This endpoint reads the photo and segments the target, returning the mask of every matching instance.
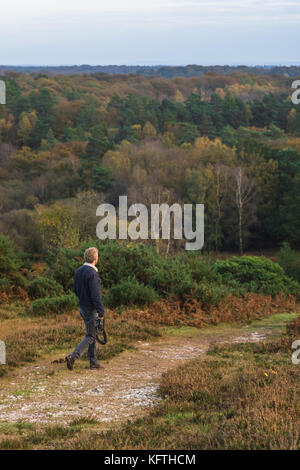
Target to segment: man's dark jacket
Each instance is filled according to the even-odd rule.
[[[99,317],[104,317],[104,308],[102,300],[100,283],[101,284],[100,278],[96,270],[92,266],[84,265],[75,271],[75,278],[74,289],[79,301],[79,307],[83,309],[96,309]]]

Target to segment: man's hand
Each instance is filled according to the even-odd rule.
[[[96,322],[96,324],[98,331],[103,331],[104,329],[104,324],[103,326],[104,318],[105,317],[97,317]]]

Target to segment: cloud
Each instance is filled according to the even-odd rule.
[[[113,21],[113,15],[131,15],[143,17],[147,15],[154,17],[165,13],[172,17],[180,19],[180,15],[194,15],[198,18],[209,19],[219,18],[223,15],[232,19],[253,17],[260,18],[281,17],[294,19],[294,15],[300,14],[300,2],[289,0],[284,1],[280,0],[199,0],[153,0],[149,1],[139,0],[38,0],[27,0],[21,3],[20,0],[11,0],[5,2],[1,7],[1,13],[2,25],[7,20],[12,22],[38,19],[43,22],[50,16],[54,15],[64,17],[76,17],[81,14],[92,19],[96,16],[98,18],[103,14],[110,14]]]

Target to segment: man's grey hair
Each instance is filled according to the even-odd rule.
[[[84,258],[85,262],[90,263],[91,263],[95,260],[96,256],[98,253],[98,249],[94,247],[89,247],[91,248],[86,249],[84,253]]]

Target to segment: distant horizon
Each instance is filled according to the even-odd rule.
[[[296,62],[281,62],[275,63],[261,62],[263,63],[232,62],[214,63],[216,62],[207,63],[203,62],[201,63],[194,62],[184,63],[139,63],[107,63],[103,64],[99,63],[90,63],[86,62],[78,63],[49,63],[45,64],[37,63],[28,63],[24,64],[20,63],[12,64],[0,64],[0,67],[80,67],[84,66],[97,67],[99,66],[104,67],[120,66],[137,67],[160,67],[164,66],[175,67],[200,66],[209,67],[224,66],[237,67],[241,66],[254,67],[261,67],[300,66],[300,61]]]

